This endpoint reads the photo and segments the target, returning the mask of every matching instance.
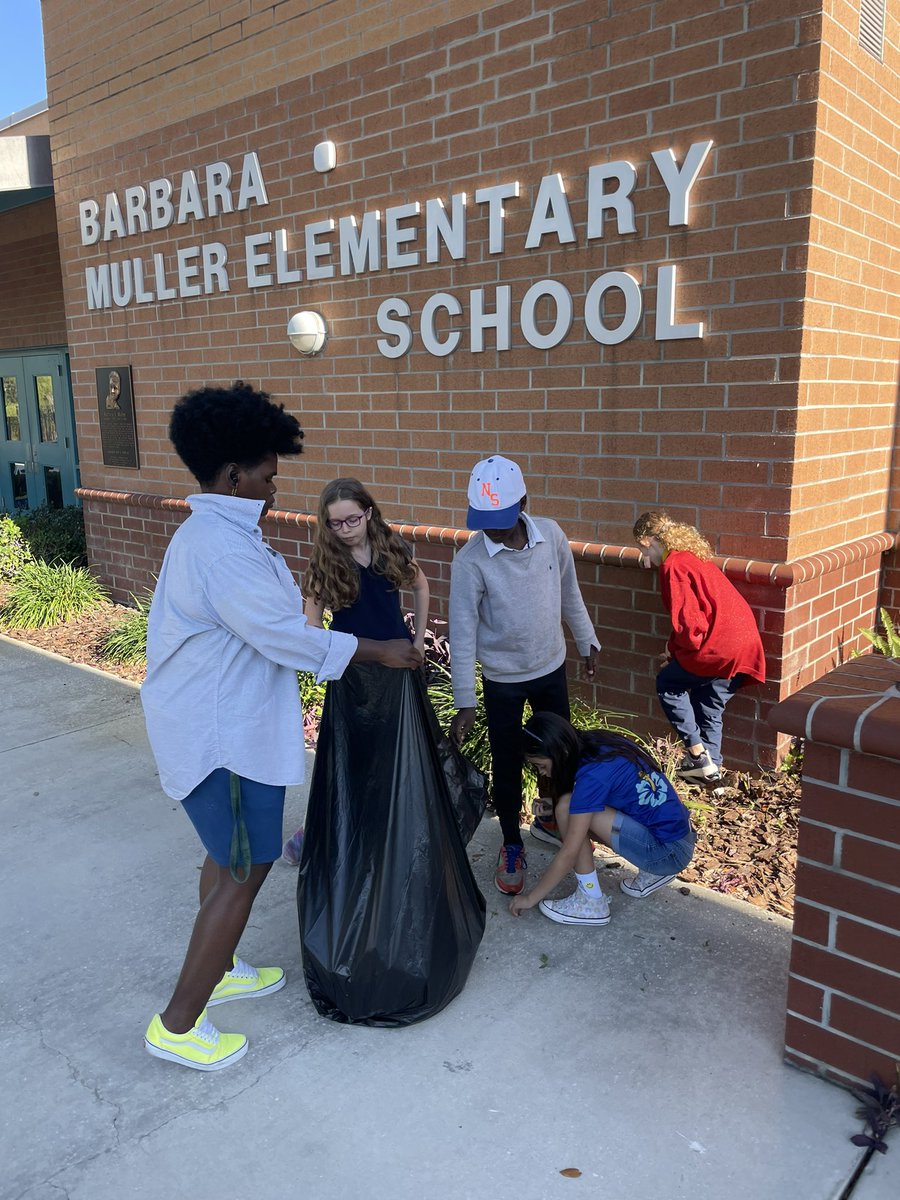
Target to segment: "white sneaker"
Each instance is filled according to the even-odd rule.
[[[588,896],[579,886],[570,896],[561,899],[540,901],[538,907],[543,914],[554,922],[565,924],[598,926],[608,924],[610,919],[610,910],[607,898],[603,893],[595,897]]]
[[[643,898],[677,878],[677,873],[659,876],[646,871],[639,871],[637,876],[631,881],[622,880],[620,884],[621,891],[630,896],[637,898]]]

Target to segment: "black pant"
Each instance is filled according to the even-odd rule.
[[[546,711],[554,712],[568,720],[570,715],[565,667],[563,663],[558,669],[542,677],[515,683],[502,683],[483,678],[483,696],[492,760],[492,799],[501,827],[504,844],[522,844],[519,822],[522,803],[522,728],[525,703],[529,704],[533,712]]]

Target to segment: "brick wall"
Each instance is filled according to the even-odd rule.
[[[783,696],[792,693],[850,658],[852,653],[869,645],[858,635],[861,627],[872,627],[881,573],[882,555],[878,553],[824,574],[792,589],[782,637],[782,662]]]
[[[720,553],[777,562],[883,529],[897,335],[885,326],[896,265],[889,227],[896,198],[879,112],[890,122],[897,92],[896,21],[890,22],[884,66],[851,45],[851,8],[796,0],[571,3],[417,4],[402,0],[358,7],[206,3],[120,4],[115,17],[59,0],[44,12],[59,221],[83,481],[88,487],[183,496],[192,485],[164,436],[170,404],[187,386],[242,377],[267,387],[303,416],[308,453],[281,471],[280,505],[309,512],[322,485],[337,474],[356,473],[372,486],[389,520],[453,526],[462,523],[465,481],[474,460],[497,450],[520,459],[535,513],[556,517],[573,539],[627,543],[636,513],[658,505],[702,527]],[[284,227],[293,254],[308,223],[461,192],[469,193],[467,259],[252,290],[236,265],[230,292],[90,313],[85,301],[84,266],[176,250],[215,237],[240,264],[246,235]],[[847,597],[851,573],[795,588],[750,587],[770,656],[771,689],[740,697],[729,710],[733,747],[746,759],[757,717],[793,680],[832,663],[857,616],[869,624],[874,611],[873,560],[857,595]],[[99,246],[80,245],[77,202],[222,159],[236,167],[251,148],[259,154],[271,204]],[[601,704],[656,715],[650,659],[664,636],[650,581],[629,568],[581,567],[608,654]],[[514,315],[527,288],[540,277],[562,281],[575,299],[575,321],[564,343],[549,351],[527,346],[515,315],[511,351],[469,349],[470,288],[510,286]],[[420,348],[390,361],[376,350],[375,310],[390,295],[406,297],[414,314],[438,290],[459,297],[461,348],[439,359]],[[132,362],[142,466],[134,473],[102,465],[93,370],[117,362]],[[599,347],[580,318],[590,283],[608,270],[627,270],[640,282],[645,314],[634,338]],[[587,166],[623,158],[635,164],[635,233],[585,239]],[[693,190],[690,228],[668,225],[668,198],[650,151],[670,147],[681,161],[691,142],[715,142]],[[561,172],[577,235],[575,244],[525,247],[525,235],[540,179]],[[655,341],[657,268],[679,265],[678,320],[706,323],[704,340]],[[320,309],[329,325],[329,344],[320,358],[301,361],[285,340],[286,319],[301,306]],[[477,187],[518,179],[521,195],[507,203],[505,252],[490,253],[485,206],[471,203]],[[325,178],[311,168],[312,147],[326,136],[338,145],[338,168]],[[864,302],[847,316],[837,281],[847,276]],[[872,160],[879,185],[845,186],[864,160]],[[129,530],[122,527],[116,578],[123,580]],[[848,105],[864,114],[856,132],[840,119]]]
[[[134,489],[134,477],[101,466],[94,408],[93,369],[100,361],[132,360],[144,465],[139,490],[169,492],[189,483],[164,440],[164,412],[184,385],[241,374],[264,383],[303,414],[309,449],[302,472],[289,468],[281,491],[289,508],[309,509],[321,485],[341,469],[368,475],[392,517],[432,524],[460,516],[464,480],[475,458],[501,448],[522,460],[537,511],[555,514],[573,537],[624,540],[641,508],[664,503],[709,530],[721,552],[778,558],[786,555],[793,417],[801,342],[803,220],[784,218],[786,206],[811,185],[815,103],[801,96],[798,82],[818,64],[817,25],[801,5],[715,5],[697,2],[603,7],[498,5],[316,72],[283,82],[196,116],[99,147],[97,128],[77,124],[79,143],[57,161],[58,204],[85,484]],[[78,199],[220,158],[233,162],[248,148],[257,149],[269,184],[270,206],[218,219],[214,232],[238,258],[244,235],[283,223],[294,245],[311,216],[338,216],[513,179],[523,186],[519,202],[507,204],[507,250],[499,260],[486,249],[487,216],[471,206],[468,260],[310,285],[253,292],[238,283],[229,295],[88,313],[82,268],[106,257],[171,248],[170,230],[104,248],[80,246],[76,218]],[[595,276],[619,267],[633,271],[643,285],[647,314],[638,336],[618,346],[598,347],[579,322],[556,351],[535,351],[519,338],[511,352],[459,350],[443,361],[420,350],[393,362],[376,353],[374,313],[381,297],[402,294],[416,312],[434,291],[449,290],[467,307],[469,286],[509,283],[515,307],[535,277],[564,280],[579,303]],[[530,209],[543,174],[563,172],[577,230],[584,231],[586,165],[626,157],[638,167],[637,233],[556,248],[552,237],[537,251],[523,247]],[[668,227],[666,194],[649,150],[670,145],[680,157],[691,142],[707,138],[716,144],[697,184],[690,231]],[[705,340],[657,343],[652,330],[657,264],[680,265],[679,319],[706,319]],[[301,363],[285,341],[286,318],[300,302],[322,309],[332,336],[325,356]],[[339,167],[326,182],[309,168],[312,145],[326,133],[339,147]],[[115,91],[117,128],[125,132],[138,89]],[[60,112],[51,89],[54,135],[73,129],[72,96]],[[177,80],[167,78],[166,98],[177,104]],[[114,111],[112,94],[90,112]],[[77,41],[59,59],[77,59]],[[56,32],[48,27],[48,62]]]
[[[771,717],[779,729],[807,737],[803,768],[795,908],[786,1029],[786,1057],[797,1065],[854,1085],[876,1071],[890,1083],[900,1052],[900,763],[896,751],[896,730],[900,712],[900,693],[867,712],[886,689],[900,681],[896,664],[877,656],[842,667],[777,707]]]
[[[0,352],[65,345],[67,335],[54,202],[49,199],[37,203],[0,213]]]
[[[894,508],[894,530],[898,498],[890,496],[891,459],[896,437],[898,364],[897,297],[900,293],[900,245],[896,233],[900,219],[900,87],[898,83],[898,24],[896,7],[888,5],[884,64],[880,64],[859,45],[859,0],[837,0],[823,8],[821,68],[818,79],[818,110],[813,188],[809,196],[807,290],[804,315],[805,332],[799,391],[791,524],[791,553],[804,555],[885,529],[887,510]]]
[[[886,607],[896,623],[900,626],[900,582],[900,552],[895,552],[886,559],[882,579],[882,586],[879,598],[879,606]]]

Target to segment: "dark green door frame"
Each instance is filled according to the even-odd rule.
[[[0,354],[0,503],[7,512],[24,511],[46,504],[57,507],[77,502],[74,493],[78,483],[78,464],[68,358],[64,347]]]

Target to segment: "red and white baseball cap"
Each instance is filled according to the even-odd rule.
[[[509,529],[515,525],[521,508],[520,502],[527,492],[521,470],[515,462],[499,455],[494,455],[477,463],[471,474],[468,486],[467,528],[474,530],[493,529]]]

